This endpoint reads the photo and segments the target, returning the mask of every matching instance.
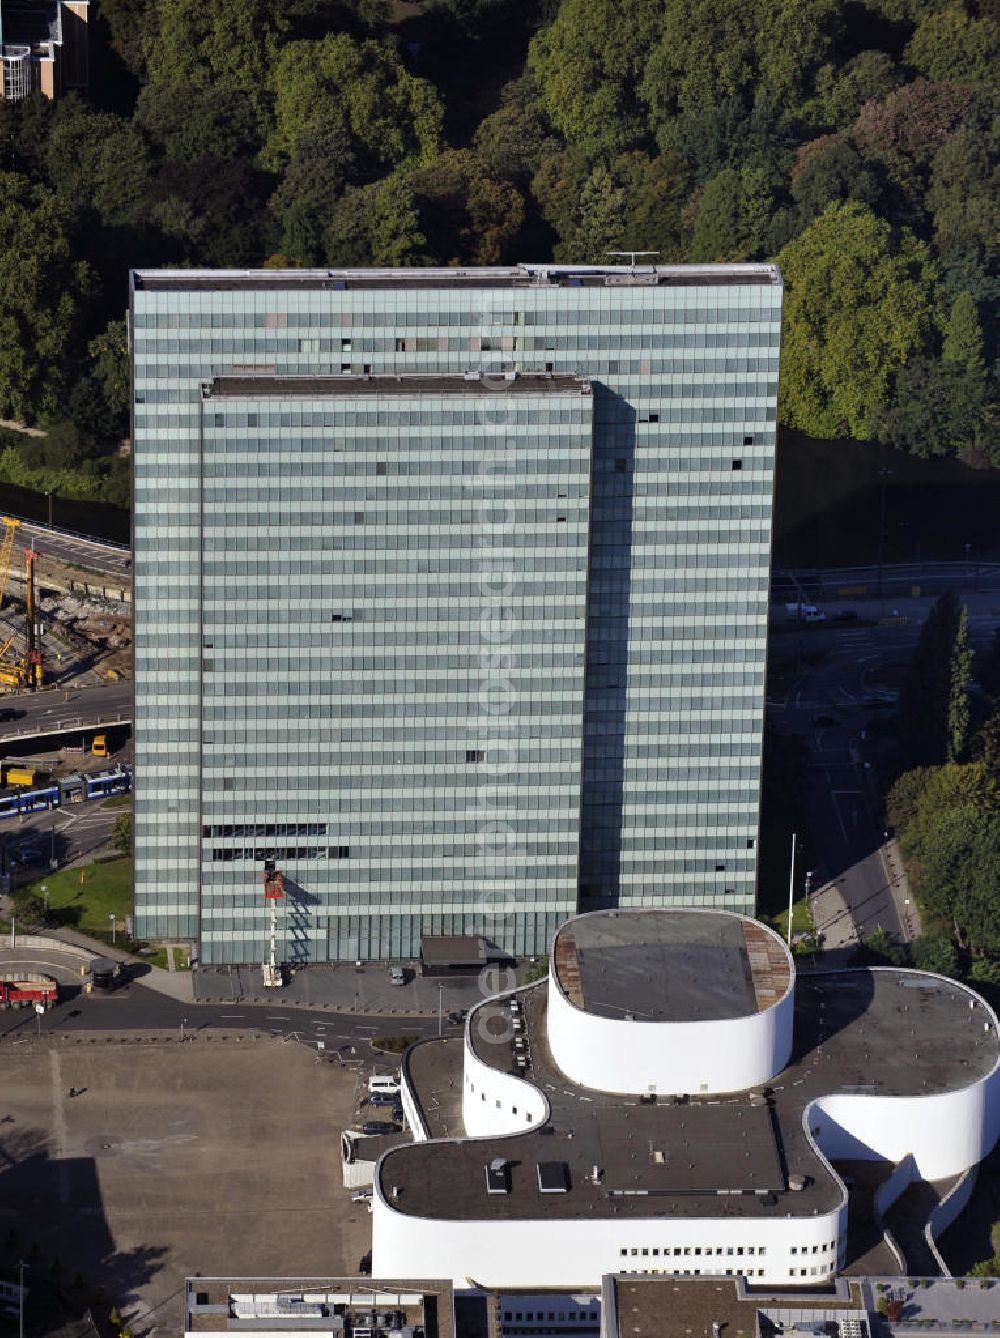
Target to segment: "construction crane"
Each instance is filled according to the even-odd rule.
[[[28,687],[34,690],[43,684],[43,657],[38,641],[35,598],[34,564],[39,554],[28,548],[25,552],[26,621],[25,652],[21,659],[10,653],[18,634],[13,632],[0,647],[0,684],[16,687]],[[0,609],[3,602],[11,572],[13,551],[19,520],[8,517],[0,517],[4,530],[0,545]]]
[[[1,610],[9,577],[14,544],[17,530],[21,523],[18,519],[7,517],[0,517],[0,522],[4,527],[4,533],[0,545],[0,608]]]
[[[263,885],[265,902],[269,905],[270,913],[269,938],[269,956],[262,964],[263,984],[265,988],[281,988],[285,982],[283,967],[277,962],[276,955],[277,920],[277,906],[285,897],[283,874],[276,868],[275,861],[268,859],[264,863]]]
[[[27,626],[26,649],[24,663],[24,676],[29,687],[34,690],[43,686],[43,661],[36,620],[34,564],[38,557],[38,553],[30,549],[25,551],[26,565],[26,620]]]

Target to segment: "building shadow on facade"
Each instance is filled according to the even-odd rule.
[[[629,657],[629,615],[631,587],[637,411],[621,397],[596,382],[594,386],[595,435],[592,464],[590,553],[589,557],[579,889],[581,910],[593,910],[618,905],[620,891],[625,770],[625,743]]]

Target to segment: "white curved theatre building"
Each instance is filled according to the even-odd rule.
[[[404,1096],[417,1142],[387,1152],[376,1170],[373,1204],[373,1275],[451,1278],[458,1287],[595,1287],[604,1274],[625,1272],[744,1276],[754,1285],[813,1286],[832,1277],[845,1262],[848,1190],[831,1162],[844,1159],[910,1160],[917,1176],[937,1180],[965,1172],[992,1148],[1000,1131],[1000,1047],[997,1017],[980,997],[956,982],[925,973],[885,967],[796,976],[791,956],[773,931],[737,913],[660,909],[598,912],[569,920],[555,935],[548,980],[483,1002],[467,1018],[464,1043],[427,1041],[412,1050],[403,1070]],[[438,1092],[455,1092],[455,1108],[445,1120]],[[465,1138],[455,1137],[459,1089]]]

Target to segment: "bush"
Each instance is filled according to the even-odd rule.
[[[373,1037],[371,1042],[372,1048],[389,1053],[401,1054],[420,1039],[419,1035],[405,1034],[399,1035],[387,1035]]]
[[[522,983],[526,984],[534,982],[544,978],[548,974],[549,964],[547,956],[542,956],[528,966],[525,971]]]
[[[958,963],[956,950],[950,938],[942,934],[926,934],[918,936],[910,944],[913,967],[953,978],[957,977]]]
[[[969,980],[974,983],[995,986],[1000,986],[1000,962],[990,958],[975,958],[972,962],[969,972]]]

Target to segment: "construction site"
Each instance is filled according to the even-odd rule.
[[[4,516],[0,518],[0,693],[16,693],[54,686],[88,686],[131,678],[132,628],[130,583],[124,574],[112,579],[69,560],[41,530],[18,519]]]

